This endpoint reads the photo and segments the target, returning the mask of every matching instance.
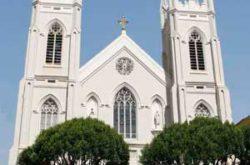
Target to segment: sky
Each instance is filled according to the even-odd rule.
[[[126,16],[130,22],[128,26],[128,35],[159,63],[161,64],[161,35],[159,10],[160,0],[85,0],[83,15],[81,54],[81,63],[82,65],[116,38],[120,33],[120,28],[117,24],[117,20],[123,16]],[[2,38],[0,42],[0,55],[2,59],[0,62],[0,165],[7,165],[8,155],[8,151],[11,146],[13,141],[16,107],[19,82],[23,75],[26,49],[27,43],[27,37],[31,14],[31,0],[1,0],[0,11],[0,37]],[[218,31],[222,46],[226,83],[231,93],[234,123],[250,114],[250,75],[249,71],[250,51],[250,44],[249,40],[250,34],[250,12],[249,8],[250,4],[250,0],[216,0],[217,20]]]

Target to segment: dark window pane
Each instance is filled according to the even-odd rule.
[[[205,65],[203,49],[203,45],[201,40],[201,36],[195,31],[191,33],[189,44],[190,61],[191,69],[194,70],[205,70]]]
[[[114,108],[114,126],[115,130],[119,131],[118,130],[118,105],[119,104],[115,103]]]
[[[130,131],[131,133],[130,128],[130,124],[131,126],[130,119],[130,108],[131,108],[129,103],[127,101],[126,106],[126,138],[130,138]]]
[[[57,23],[54,23],[51,27],[50,31],[48,35],[47,44],[46,59],[46,63],[62,64],[61,63],[62,47],[62,43],[63,39],[62,30],[61,26]]]
[[[118,132],[126,138],[136,138],[136,105],[136,101],[134,96],[131,92],[131,91],[126,88],[122,88],[117,94],[116,97],[116,101],[114,105],[114,126],[118,131]],[[115,117],[118,116],[117,118]],[[119,126],[120,128],[117,127]],[[133,114],[134,112],[134,116]]]

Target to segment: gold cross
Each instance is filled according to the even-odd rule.
[[[118,23],[121,25],[122,29],[122,30],[126,30],[126,27],[129,22],[124,15],[121,19],[120,21],[119,19]]]

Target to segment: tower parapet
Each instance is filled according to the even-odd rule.
[[[161,0],[161,5],[160,9],[161,17],[161,27],[164,28],[165,22],[165,21],[169,19],[167,12],[168,13],[184,13],[195,14],[199,13],[207,15],[207,13],[210,14],[215,14],[214,1],[215,0]]]
[[[82,4],[82,0],[33,0],[33,4],[36,3],[34,4],[38,3],[42,3],[57,4],[63,5],[72,4],[77,4],[81,5]]]
[[[184,11],[194,11],[203,12],[214,11],[214,4],[213,0],[201,0],[203,1],[195,0],[166,0],[164,1],[169,1],[169,7],[170,11],[172,9]]]

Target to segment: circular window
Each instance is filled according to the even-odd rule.
[[[116,66],[117,71],[122,75],[128,75],[133,71],[134,65],[132,60],[126,57],[121,57],[123,58],[119,58],[117,61]]]

